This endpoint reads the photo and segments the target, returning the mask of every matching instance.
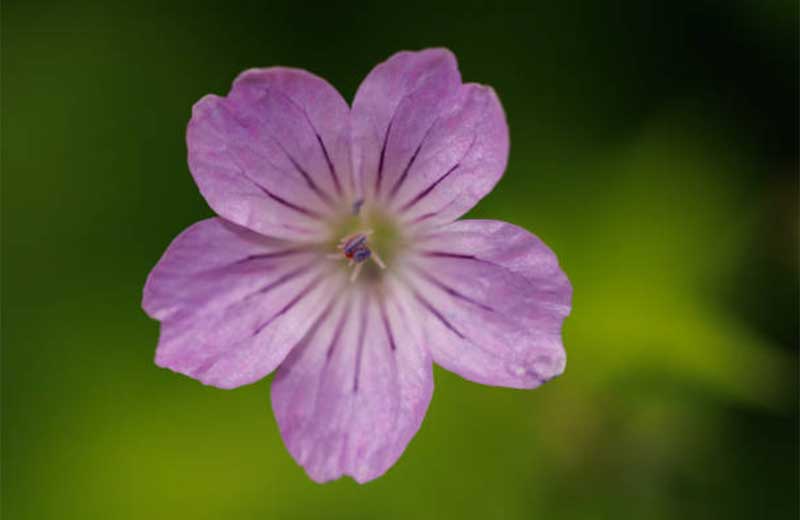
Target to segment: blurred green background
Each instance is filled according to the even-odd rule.
[[[5,519],[275,518],[612,518],[798,518],[798,131],[798,9],[795,0],[531,2],[523,9],[511,4],[458,2],[437,6],[390,2],[313,7],[306,2],[98,2],[2,0],[2,512]],[[370,68],[398,50],[442,45],[457,53],[464,79],[493,85],[503,100],[511,130],[512,150],[506,177],[470,215],[511,221],[538,233],[557,253],[575,288],[574,309],[564,328],[569,365],[563,376],[531,392],[479,386],[437,369],[435,395],[426,420],[399,463],[384,477],[362,487],[347,479],[321,486],[310,481],[282,445],[269,404],[269,380],[232,391],[212,389],[153,365],[158,326],[140,311],[141,290],[147,274],[172,238],[188,225],[211,215],[187,171],[184,134],[192,103],[208,92],[222,94],[244,68],[281,64],[309,69],[331,81],[349,101]]]

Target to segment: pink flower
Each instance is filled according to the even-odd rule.
[[[287,448],[312,479],[321,482],[347,475],[362,483],[382,475],[399,457],[423,420],[433,391],[432,362],[477,383],[531,389],[562,373],[566,364],[560,328],[571,307],[571,286],[552,251],[535,236],[509,223],[483,220],[457,220],[491,190],[505,170],[509,146],[508,129],[500,102],[490,87],[462,82],[454,55],[445,49],[430,49],[418,52],[400,52],[373,69],[359,88],[351,109],[330,84],[304,70],[283,68],[253,69],[240,74],[226,98],[208,94],[195,105],[187,133],[189,167],[201,192],[218,217],[198,222],[177,236],[150,274],[144,289],[143,309],[162,324],[155,363],[219,388],[232,388],[255,382],[277,369],[271,392],[274,411]]]

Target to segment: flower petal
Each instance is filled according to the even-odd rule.
[[[187,132],[190,169],[201,192],[213,209],[224,218],[268,236],[303,240],[318,235],[321,221],[341,206],[346,206],[346,194],[352,190],[349,151],[349,108],[336,90],[323,80],[303,70],[281,68],[249,70],[238,76],[227,98],[208,94],[195,104]]]
[[[419,306],[426,315],[427,344],[436,363],[470,380],[484,384],[522,388],[533,388],[563,372],[566,360],[561,338],[561,326],[571,307],[571,287],[554,254],[545,244],[527,231],[507,223],[495,221],[465,220],[447,226],[421,240],[417,258],[408,261],[407,277]]]
[[[504,171],[509,148],[508,129],[500,102],[491,88],[473,84],[462,84],[454,55],[445,49],[430,49],[423,51],[398,53],[374,69],[363,82],[355,97],[352,114],[354,160],[366,194],[389,203],[389,207],[405,215],[407,221],[433,225],[449,223],[467,211],[492,189]]]
[[[430,355],[421,346],[418,334],[410,328],[409,311],[396,296],[381,302],[363,290],[341,302],[313,327],[310,332],[279,368],[271,390],[273,408],[284,440],[290,453],[315,481],[324,482],[347,474],[362,483],[382,475],[396,461],[420,426],[431,398],[433,385]]]
[[[214,386],[231,388],[256,381],[272,371],[306,332],[308,321],[319,315],[323,306],[336,295],[334,284],[344,282],[343,277],[329,276],[324,270],[326,264],[317,253],[302,249],[287,242],[266,238],[222,219],[215,218],[195,223],[175,239],[151,273],[144,288],[143,307],[150,316],[162,322],[156,363]]]

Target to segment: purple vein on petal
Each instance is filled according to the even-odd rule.
[[[473,255],[454,253],[438,251],[420,251],[420,254],[427,256],[433,257],[452,258],[465,259],[482,261]]]
[[[471,152],[477,141],[477,135],[473,135],[472,141],[457,163],[430,185],[401,207],[401,211],[406,211],[418,203],[428,195],[443,181],[452,173],[460,167],[462,162]]]
[[[212,368],[220,359],[226,355],[226,352],[222,351],[210,357],[199,366],[193,369],[191,373],[193,377],[198,377]],[[257,335],[276,318],[289,310],[307,291],[304,289],[296,298],[277,313],[265,322],[261,324],[251,333],[251,337]],[[316,280],[312,281],[312,284],[319,281],[322,277],[318,277]],[[310,290],[310,285],[306,288]]]
[[[245,178],[270,198],[283,205],[300,213],[313,218],[320,219],[321,215],[313,210],[300,206],[285,199],[275,194],[242,172]]]
[[[274,280],[265,286],[249,294],[245,299],[248,299],[256,295],[262,295],[276,288],[308,271],[312,267],[313,263],[310,263],[302,266],[289,272]]]
[[[379,308],[384,328],[392,351],[396,351],[396,344],[393,332],[390,325],[386,312],[385,303],[383,299],[379,298]]]
[[[463,340],[467,338],[447,320],[442,313],[427,300],[419,294],[416,290],[412,290],[414,297],[430,312],[447,328]]]
[[[283,250],[260,254],[255,254],[240,258],[231,262],[204,270],[195,274],[210,274],[218,272],[223,272],[229,268],[243,265],[254,261],[279,258],[292,255],[293,254],[302,254],[311,250],[307,248],[294,248]],[[275,269],[269,268],[269,273]]]
[[[275,314],[267,320],[256,327],[252,335],[254,336],[258,334],[273,321],[287,312],[312,290],[316,288],[323,279],[323,275],[319,275],[311,280],[297,295]]]
[[[348,301],[346,306],[343,310],[335,329],[333,336],[326,352],[326,360],[329,361],[333,354],[335,348],[338,343],[347,319],[349,316],[352,304],[351,301]]]
[[[510,271],[508,267],[504,266],[493,261],[477,257],[477,256],[468,254],[454,253],[438,251],[423,251],[419,251],[419,254],[434,258],[449,258],[453,259],[466,260],[483,264],[503,269],[503,270]],[[434,236],[433,234],[428,236]]]
[[[378,168],[375,183],[375,190],[376,196],[380,192],[384,166],[386,149],[387,148],[388,140],[391,131],[393,120],[393,118],[389,123],[386,130],[379,158]]]
[[[321,200],[330,206],[332,206],[333,202],[329,195],[319,187],[308,173],[290,153],[285,148],[281,142],[277,138],[273,137],[273,139],[291,163],[298,173],[300,173],[308,186]],[[319,139],[318,134],[317,137]]]
[[[417,266],[410,266],[412,269],[430,283],[445,292],[456,298],[476,306],[489,312],[494,312],[493,308],[462,293],[442,282],[429,274]]]
[[[361,312],[361,317],[359,325],[359,331],[357,343],[357,350],[356,354],[353,387],[353,392],[356,393],[358,389],[362,356],[363,352],[366,328],[367,324],[367,317],[369,301],[368,294],[365,294],[363,300]]]
[[[237,260],[229,264],[232,266],[244,264],[255,260],[279,258],[296,254],[307,252],[309,250],[305,248],[293,248],[266,253],[250,255]]]
[[[423,143],[420,143],[412,155],[403,172],[399,178],[395,182],[390,192],[390,197],[394,197],[401,186],[404,182],[421,149]]]
[[[296,344],[294,348],[300,348],[304,349],[311,345],[311,340],[314,338],[324,322],[329,318],[334,307],[339,301],[335,292],[334,295],[311,326],[305,336]]]
[[[415,224],[416,224],[426,220],[438,214],[438,212],[429,212],[417,217],[410,223]]]
[[[423,199],[433,191],[436,187],[439,184],[443,181],[452,173],[459,168],[460,164],[456,164],[453,166],[449,170],[430,185],[401,207],[401,211],[406,211],[415,205]]]
[[[294,168],[303,178],[311,190],[324,202],[329,206],[333,207],[334,203],[328,194],[324,191],[320,189],[307,172],[299,163],[288,151],[280,140],[275,136],[270,133],[266,136],[272,140],[290,162]],[[261,153],[256,150],[250,149],[255,155],[266,162],[272,167],[284,174],[288,174],[288,172],[273,162],[268,156]],[[237,119],[242,126],[249,131],[249,127],[241,120]]]
[[[340,182],[337,173],[328,153],[327,149],[321,137],[314,127],[311,125],[314,132],[317,140],[320,146],[329,169],[330,174],[334,183],[338,195],[342,195],[342,190]]]
[[[495,262],[477,257],[477,256],[468,254],[454,253],[439,251],[431,251],[421,250],[418,254],[434,258],[447,258],[472,261],[475,262],[500,268],[508,271],[509,269]],[[429,237],[436,235],[428,235]]]
[[[454,198],[454,199],[438,209],[413,218],[410,222],[410,224],[417,224],[437,215],[445,211],[450,207],[454,205],[458,200],[458,198]]]
[[[399,178],[395,182],[390,192],[390,197],[394,197],[397,193],[409,174],[410,170],[422,148],[429,136],[432,130],[438,121],[438,117],[431,125],[425,133],[422,139],[412,155],[403,172]]]
[[[239,162],[234,159],[243,177],[254,185],[267,195],[282,204],[303,214],[317,218],[321,218],[318,213],[290,202],[274,194],[258,182],[249,176]],[[228,108],[229,115],[244,129],[249,133],[252,133],[251,125],[240,117],[235,111]],[[281,142],[274,135],[269,135],[276,143],[295,166],[298,166],[292,157],[284,148]],[[303,109],[305,117],[308,121],[308,117]],[[303,170],[298,169],[303,175]],[[309,119],[308,123],[313,127]],[[262,157],[262,154],[256,154]],[[294,103],[291,99],[290,102]]]
[[[331,160],[326,147],[320,135],[308,114],[306,108],[287,95],[286,98],[302,112],[307,123],[315,135],[329,169],[329,172],[333,181],[338,195],[342,196],[341,184],[334,166]]]
[[[308,271],[315,263],[312,262],[291,271],[283,275],[264,286],[243,296],[240,300],[228,304],[222,309],[216,312],[220,314],[228,311],[231,307],[241,302],[246,302],[259,295],[263,295],[299,276]]]

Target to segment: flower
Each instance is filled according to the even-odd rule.
[[[536,237],[515,225],[492,220],[456,220],[488,193],[504,173],[509,147],[508,130],[501,104],[491,87],[462,82],[454,55],[443,48],[399,53],[374,68],[358,88],[352,107],[325,81],[305,71],[281,67],[247,70],[239,76],[226,97],[208,95],[195,104],[187,132],[189,168],[202,194],[219,217],[195,223],[176,238],[150,274],[144,289],[143,309],[162,324],[155,363],[210,385],[228,389],[255,382],[277,369],[271,389],[272,406],[286,447],[313,480],[324,482],[347,474],[360,483],[376,478],[394,464],[420,426],[433,393],[432,362],[477,383],[531,389],[561,373],[566,365],[560,330],[571,304],[571,286],[552,251]]]

